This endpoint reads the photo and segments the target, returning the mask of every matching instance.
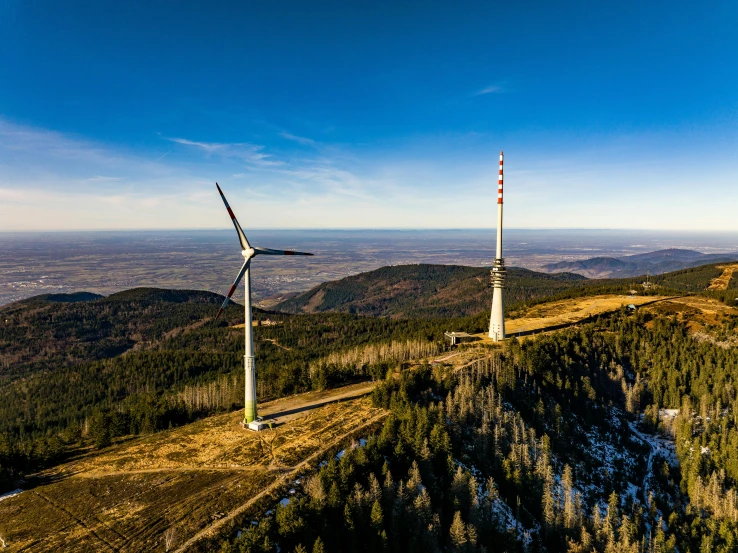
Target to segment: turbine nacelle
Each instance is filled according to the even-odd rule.
[[[284,250],[278,250],[267,248],[252,247],[249,243],[242,229],[217,182],[216,186],[223,201],[237,233],[241,248],[241,253],[244,258],[244,262],[223,303],[215,318],[216,321],[228,304],[239,283],[250,267],[251,259],[259,254],[270,255],[299,255],[312,256],[312,253]]]

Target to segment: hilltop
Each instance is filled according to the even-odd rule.
[[[491,301],[491,286],[488,268],[471,267],[452,265],[433,265],[417,264],[386,267],[318,285],[310,290],[281,302],[272,308],[278,311],[289,313],[317,313],[334,312],[394,318],[436,318],[474,316],[489,310]],[[645,274],[631,278],[590,279],[574,273],[547,274],[511,266],[508,270],[504,294],[506,311],[511,314],[519,307],[552,298],[563,298],[612,293],[656,293],[656,288],[644,288]],[[723,274],[723,266],[719,264],[708,264],[654,276],[650,280],[650,286],[660,287],[658,293],[673,294],[704,291]],[[728,289],[733,288],[736,280],[729,277]]]
[[[582,275],[588,278],[628,278],[649,273],[655,275],[708,264],[730,262],[738,260],[738,253],[730,254],[704,254],[698,251],[672,248],[653,252],[619,257],[597,257],[574,261],[563,261],[542,266],[545,270],[552,273],[565,272],[570,272]]]
[[[399,317],[454,317],[475,315],[488,308],[491,300],[490,268],[448,265],[414,264],[386,267],[318,285],[312,289],[273,306],[275,310],[293,313],[339,312],[370,316]],[[510,306],[548,296],[583,285],[584,277],[569,273],[551,275],[513,267],[508,269],[505,294],[506,305]]]

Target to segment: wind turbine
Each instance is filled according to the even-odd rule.
[[[251,260],[256,256],[261,254],[268,255],[303,255],[312,256],[312,253],[289,251],[255,247],[251,246],[218,184],[215,184],[237,232],[243,255],[245,260],[224,301],[215,318],[216,321],[228,304],[239,283],[244,276],[245,294],[245,389],[245,407],[244,424],[247,425],[257,419],[256,385],[252,322],[251,293],[250,268]]]

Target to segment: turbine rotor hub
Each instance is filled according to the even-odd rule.
[[[246,259],[253,258],[256,253],[254,249],[252,248],[249,248],[242,250],[242,256]]]

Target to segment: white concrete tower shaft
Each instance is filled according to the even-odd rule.
[[[498,192],[497,201],[498,207],[496,253],[496,257],[493,263],[491,274],[493,289],[493,297],[489,332],[489,336],[493,341],[498,342],[504,340],[505,336],[503,293],[505,277],[506,272],[502,255],[502,236],[503,214],[503,171],[504,155],[501,150],[499,159]]]
[[[250,266],[246,270],[244,275],[245,295],[245,353],[244,357],[245,379],[245,401],[244,422],[248,423],[254,420],[258,417],[257,407],[256,384],[255,359],[253,341],[253,333],[251,291]]]

